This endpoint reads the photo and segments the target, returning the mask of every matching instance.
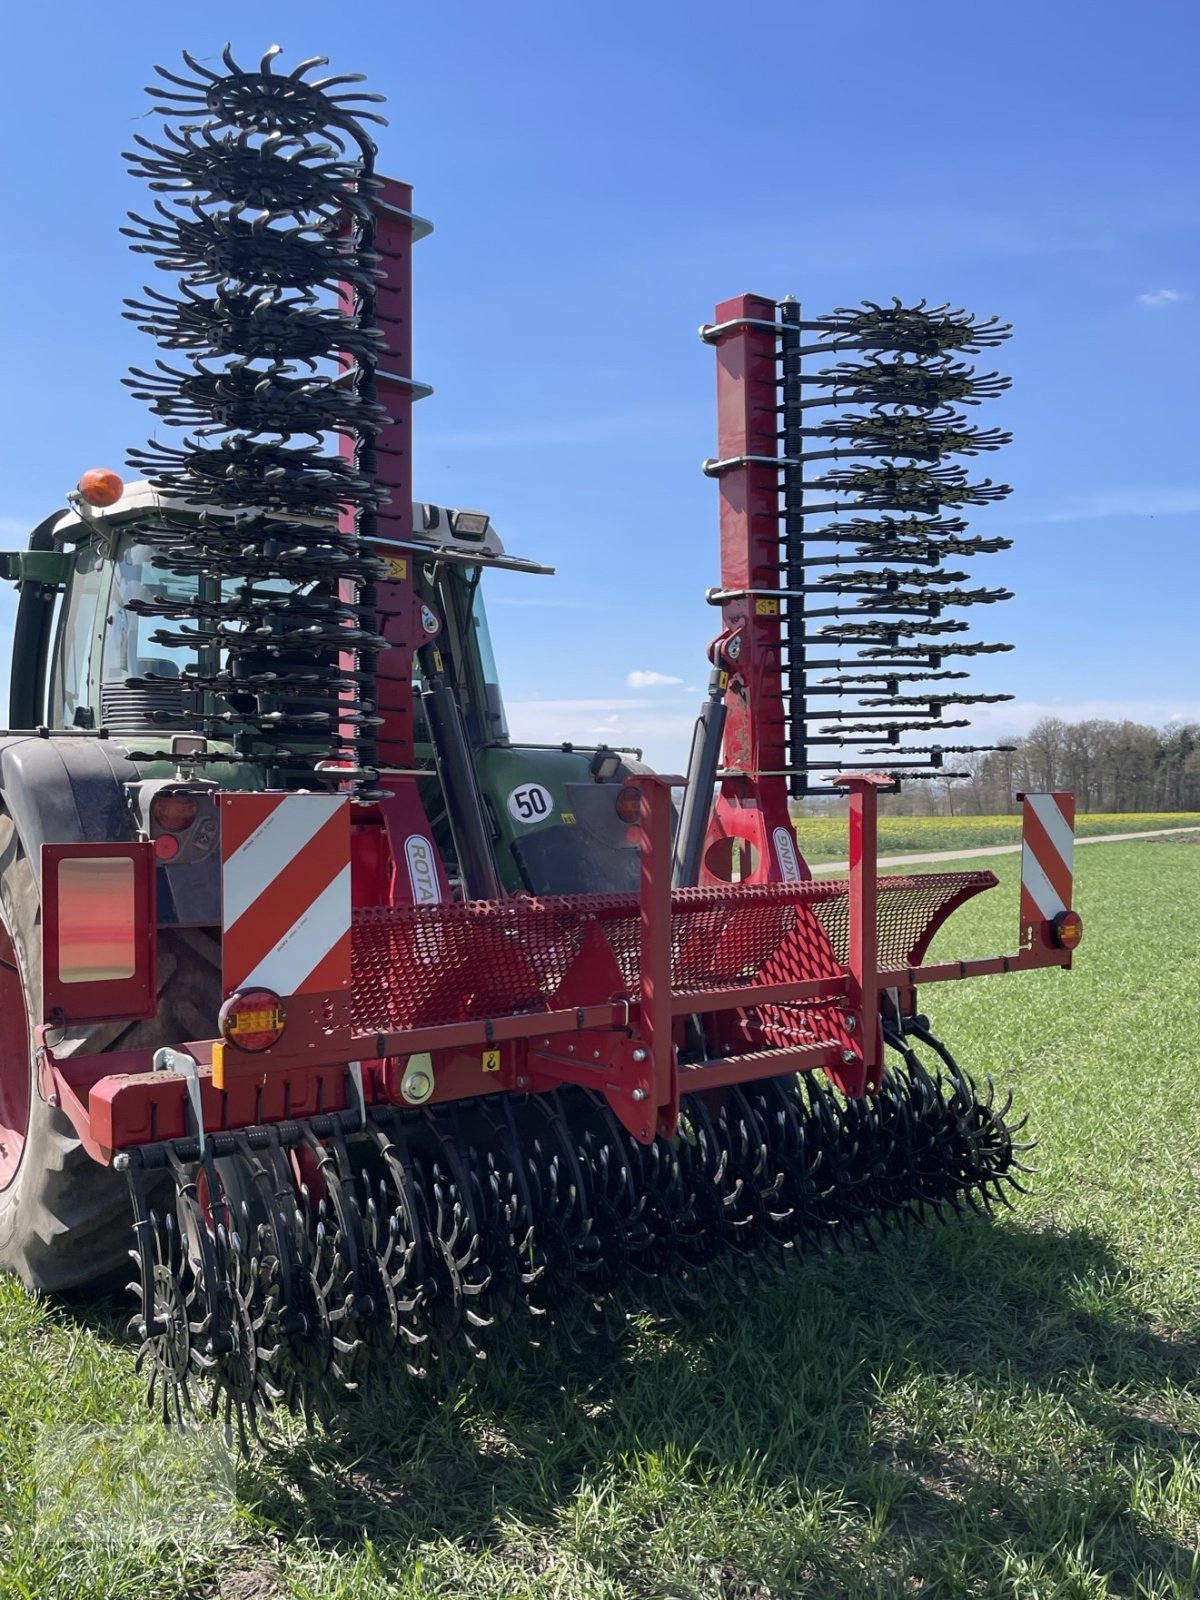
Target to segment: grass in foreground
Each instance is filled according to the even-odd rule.
[[[1075,970],[930,987],[925,1006],[964,1064],[1014,1089],[1039,1137],[1037,1195],[1000,1221],[889,1237],[876,1253],[810,1261],[801,1275],[739,1297],[682,1327],[643,1322],[623,1351],[512,1375],[489,1371],[474,1391],[440,1410],[416,1394],[404,1408],[361,1407],[339,1435],[238,1469],[238,1515],[225,1540],[190,1551],[165,1538],[148,1545],[35,1545],[30,1460],[38,1423],[115,1422],[139,1414],[129,1355],[113,1342],[117,1318],[70,1317],[0,1284],[0,1595],[268,1600],[272,1597],[559,1597],[570,1600],[770,1600],[774,1597],[1010,1597],[1014,1600],[1176,1600],[1200,1594],[1200,1247],[1197,1243],[1200,1124],[1195,1045],[1200,979],[1195,937],[1200,848],[1151,841],[1080,853],[1079,897],[1088,933]],[[1004,882],[953,917],[935,953],[966,956],[1014,947],[1018,859],[988,861]]]
[[[1021,815],[1008,816],[909,817],[884,815],[879,822],[879,849],[881,854],[961,850],[1019,843],[1021,836]],[[1075,829],[1080,838],[1136,832],[1160,828],[1200,829],[1200,813],[1164,813],[1078,814]],[[799,819],[795,827],[802,853],[812,863],[845,860],[849,854],[846,816],[825,816]]]

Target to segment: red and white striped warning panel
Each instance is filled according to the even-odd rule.
[[[327,993],[349,987],[351,979],[351,888],[349,799],[343,796],[243,793],[220,795],[223,945],[222,958],[224,993],[260,985],[282,996]]]
[[[1067,792],[1024,795],[1022,866],[1021,919],[1026,924],[1051,920],[1072,905],[1075,798]]]

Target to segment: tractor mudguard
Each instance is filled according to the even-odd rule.
[[[621,751],[609,752],[619,764],[607,781],[596,781],[590,769],[599,751],[564,747],[492,746],[476,755],[477,775],[493,821],[499,869],[507,890],[522,889],[535,895],[628,892],[636,888],[639,870],[637,849],[615,805],[624,779],[650,769]]]
[[[125,785],[138,779],[138,772],[119,747],[92,736],[44,736],[23,733],[0,740],[0,799],[11,817],[40,890],[41,845],[81,842],[114,842],[136,838]]]

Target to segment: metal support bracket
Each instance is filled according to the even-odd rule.
[[[201,1158],[205,1155],[206,1141],[199,1067],[195,1059],[187,1052],[164,1046],[156,1051],[153,1058],[153,1071],[178,1073],[184,1077],[191,1109],[196,1128],[196,1134]]]

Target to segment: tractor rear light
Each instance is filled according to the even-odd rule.
[[[623,786],[616,795],[615,806],[618,817],[628,826],[635,826],[639,824],[641,816],[641,790],[635,786]]]
[[[1076,910],[1064,910],[1054,917],[1051,926],[1052,939],[1059,947],[1069,951],[1074,949],[1080,944],[1083,934],[1083,919]]]
[[[199,800],[194,794],[162,792],[155,796],[150,805],[150,819],[154,828],[172,834],[186,833],[194,824],[199,814]]]
[[[490,519],[488,514],[476,511],[460,510],[451,513],[450,519],[452,532],[456,538],[475,541],[483,541],[489,531]]]
[[[280,997],[271,990],[255,988],[234,993],[225,1002],[218,1015],[218,1024],[222,1037],[230,1044],[241,1050],[252,1053],[262,1052],[277,1044],[282,1037],[286,1026],[286,1015]]]
[[[95,508],[104,508],[114,505],[123,496],[124,482],[117,473],[108,469],[97,468],[85,471],[78,482],[78,492],[85,502]]]
[[[157,859],[161,861],[171,861],[180,853],[180,841],[173,833],[163,833],[153,839],[154,853]]]

